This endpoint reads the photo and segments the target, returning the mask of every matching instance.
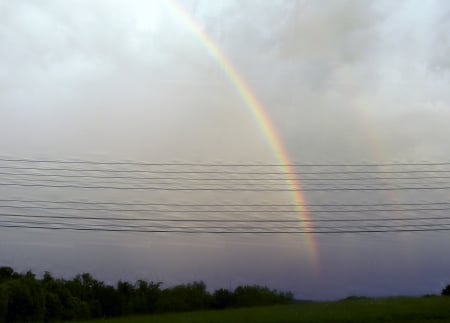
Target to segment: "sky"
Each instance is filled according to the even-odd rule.
[[[450,3],[444,0],[416,1],[321,0],[317,1],[254,0],[192,1],[97,0],[61,1],[0,1],[0,157],[15,158],[70,160],[267,164],[280,163],[269,140],[220,63],[173,7],[180,6],[204,31],[213,45],[227,58],[261,104],[293,163],[332,163],[446,162],[450,160],[450,90]],[[446,254],[450,240],[446,232],[314,235],[317,261],[313,261],[306,237],[295,235],[202,235],[81,232],[0,228],[0,264],[41,273],[46,270],[65,278],[85,270],[111,283],[123,278],[161,280],[169,285],[202,279],[210,286],[231,288],[239,284],[260,284],[283,290],[292,290],[298,298],[334,299],[356,294],[370,296],[435,294],[450,282],[450,260]],[[168,192],[1,186],[2,198],[54,200],[201,203],[291,203],[292,195],[285,192]],[[448,190],[414,190],[406,191],[304,191],[304,200],[309,204],[448,202]],[[305,188],[309,174],[298,179]],[[1,174],[1,182],[17,180]],[[445,211],[432,211],[431,215],[445,215]],[[1,166],[22,165],[0,161]],[[418,211],[400,216],[424,214]],[[442,172],[449,166],[439,166]],[[10,206],[8,212],[18,211]]]

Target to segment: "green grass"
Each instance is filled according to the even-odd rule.
[[[450,322],[450,297],[436,297],[409,298],[365,299],[358,299],[335,302],[308,303],[296,305],[277,306],[235,309],[219,311],[204,311],[185,313],[148,315],[104,320],[90,321],[88,322],[117,323],[127,322],[134,323],[198,323],[229,323],[234,322],[261,323],[322,322],[441,322]]]

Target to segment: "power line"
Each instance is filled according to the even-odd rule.
[[[152,180],[172,180],[195,181],[287,181],[286,177],[272,178],[274,177],[262,178],[257,178],[253,177],[241,178],[220,177],[216,178],[212,177],[195,178],[191,177],[144,177],[122,176],[112,176],[84,175],[62,174],[52,174],[30,173],[20,173],[0,172],[0,175],[27,176],[36,177],[52,177],[73,178],[118,179]],[[413,177],[368,177],[324,178],[302,178],[300,182],[309,181],[322,181],[326,180],[333,181],[339,181],[346,180],[350,181],[369,180],[400,180],[433,179],[449,179],[450,176],[415,176]]]
[[[405,203],[315,204],[300,205],[296,204],[247,204],[217,203],[211,204],[78,201],[57,201],[10,199],[0,199],[0,202],[29,203],[46,203],[46,205],[0,205],[0,209],[24,213],[0,213],[0,228],[24,228],[33,229],[120,232],[220,234],[309,234],[440,231],[450,231],[450,216],[445,216],[450,208],[450,202]],[[446,190],[450,189],[449,183],[442,181],[428,181],[432,179],[450,179],[450,173],[449,162],[395,163],[335,163],[311,164],[293,163],[288,165],[248,163],[154,163],[134,161],[105,161],[36,159],[0,157],[0,174],[5,175],[0,186],[9,187],[37,187],[79,189],[171,191],[283,192],[292,191],[316,192],[335,191],[377,191]],[[309,207],[309,214],[319,214],[316,218],[288,219],[266,219],[263,214],[298,214],[302,210],[292,210],[287,207]],[[422,216],[410,217],[376,217],[363,218],[371,212],[423,212]],[[298,189],[294,187],[282,187],[294,179],[288,175],[305,175],[301,182],[305,187]],[[56,210],[48,215],[32,214],[29,210]],[[324,218],[323,214],[342,214],[349,213],[347,217]],[[141,216],[127,217],[130,212],[146,212]],[[74,216],[75,212],[58,212],[63,210],[78,211],[86,215]],[[97,215],[88,211],[108,212]],[[314,209],[314,207],[330,207],[330,209]],[[126,180],[113,182],[105,181],[113,179]],[[397,181],[393,183],[373,182],[378,181]],[[313,167],[330,167],[327,169],[317,169]],[[190,214],[183,218],[177,214]],[[208,218],[202,218],[201,214],[207,214]],[[90,220],[97,223],[82,223]],[[220,217],[218,213],[230,215]],[[426,181],[411,182],[413,179]],[[228,209],[235,206],[242,209]],[[350,213],[356,215],[350,219]]]
[[[341,183],[303,183],[302,186],[318,186],[341,185],[357,186],[366,185],[388,185],[393,183],[349,183],[345,182],[345,183],[339,182]],[[252,186],[263,186],[261,185],[270,186],[288,186],[292,185],[285,180],[281,183],[251,183],[252,179],[248,179],[248,183],[239,183],[239,185]],[[30,183],[36,183],[46,182],[43,184],[52,183],[67,183],[67,180],[39,179],[26,179],[25,182]],[[438,181],[434,181],[432,182],[417,182],[395,183],[396,184],[419,185],[428,184],[439,184],[450,185],[450,183],[446,182]],[[145,183],[116,182],[107,181],[105,182],[100,182],[95,184],[126,185],[142,185]],[[183,182],[152,182],[147,184],[156,185],[179,185]],[[206,186],[216,186],[219,184],[217,183],[206,182],[208,183],[188,183],[192,186],[197,186],[201,185]],[[219,185],[237,185],[237,183],[228,183],[229,180],[221,180]],[[16,180],[14,179],[8,178],[5,180]],[[23,182],[25,180],[19,179]]]
[[[231,223],[303,223],[326,222],[369,222],[392,221],[416,221],[439,220],[449,220],[450,216],[417,217],[409,218],[402,217],[400,218],[361,218],[339,219],[261,219],[213,219],[209,218],[203,219],[193,218],[189,219],[171,218],[142,218],[120,217],[81,216],[57,215],[34,215],[10,213],[1,213],[0,216],[6,217],[23,218],[60,219],[83,220],[100,220],[115,221],[164,222],[202,222],[206,223],[210,222]]]
[[[370,207],[387,206],[408,206],[431,205],[449,205],[450,202],[425,202],[421,203],[417,202],[407,203],[370,203],[348,204],[332,204],[328,203],[324,204],[306,204],[302,205],[296,204],[272,204],[268,203],[262,204],[203,204],[169,203],[144,203],[120,202],[78,201],[62,200],[64,201],[46,200],[35,200],[13,199],[0,199],[0,202],[34,203],[63,204],[95,205],[105,205],[128,206],[158,206],[181,207],[255,207],[331,207],[361,207],[366,206]]]
[[[429,232],[450,231],[450,228],[428,228],[390,229],[386,228],[381,230],[377,229],[373,230],[366,229],[362,230],[339,230],[317,231],[312,230],[284,231],[229,231],[223,230],[219,231],[203,230],[164,230],[160,229],[154,230],[111,228],[97,228],[63,227],[54,227],[30,225],[29,226],[17,225],[8,225],[2,224],[0,228],[19,228],[34,229],[57,230],[89,231],[102,232],[125,232],[148,233],[168,233],[203,234],[334,234],[381,233],[404,232]]]
[[[33,170],[34,171],[58,171],[81,172],[93,172],[116,173],[139,173],[162,174],[226,174],[266,175],[303,175],[326,174],[385,174],[390,173],[395,174],[406,173],[450,173],[450,170],[419,170],[375,171],[362,170],[352,171],[320,171],[310,172],[294,171],[296,172],[289,171],[285,172],[279,171],[280,172],[238,171],[216,170],[215,171],[191,170],[187,171],[169,170],[152,170],[108,169],[99,169],[85,168],[81,169],[75,168],[50,168],[28,167],[6,166],[0,165],[1,170],[2,169]]]
[[[19,158],[11,158],[1,157],[0,161],[9,162],[41,163],[64,164],[77,164],[100,165],[125,165],[148,166],[189,166],[212,167],[368,167],[391,166],[437,166],[450,165],[450,162],[428,162],[406,163],[399,162],[385,163],[328,163],[324,164],[314,163],[303,163],[281,164],[242,163],[206,163],[184,162],[167,163],[130,161],[106,161],[76,160],[35,159]]]
[[[156,212],[151,214],[170,213],[237,213],[241,214],[250,213],[291,213],[296,214],[300,212],[297,210],[275,210],[277,209],[269,210],[172,210],[150,209],[118,209],[96,208],[86,208],[64,207],[34,206],[22,206],[0,205],[0,208],[27,209],[61,210],[88,211],[97,211],[120,212]],[[423,211],[437,211],[450,210],[450,206],[445,208],[432,208],[388,209],[369,209],[335,210],[318,210],[308,209],[308,213],[352,213],[375,212],[400,212]]]
[[[156,228],[177,229],[224,229],[231,230],[229,229],[238,230],[259,230],[264,229],[277,230],[281,229],[286,230],[299,230],[298,226],[291,227],[285,226],[242,226],[207,226],[195,227],[189,226],[155,225],[156,224],[148,225],[140,225],[94,224],[58,222],[21,221],[16,221],[0,220],[0,223],[11,224],[23,224],[32,225],[36,224],[47,225],[65,225],[100,228],[107,228],[111,227],[124,228],[131,228],[152,229]],[[372,225],[363,225],[339,227],[337,226],[313,226],[314,230],[321,229],[337,229],[342,230],[356,228],[397,228],[420,227],[426,228],[427,227],[435,227],[450,226],[450,223],[442,223],[438,224],[419,224],[385,225],[380,225],[376,224]]]
[[[248,192],[277,192],[300,191],[300,192],[307,191],[391,191],[414,190],[445,190],[450,189],[450,186],[432,187],[396,187],[374,188],[361,187],[357,188],[348,187],[336,188],[306,188],[302,189],[292,188],[244,188],[246,187],[238,188],[202,188],[158,187],[114,186],[101,186],[99,185],[95,186],[75,185],[71,184],[63,185],[37,184],[13,183],[0,183],[0,186],[36,187],[59,188],[93,189],[129,190],[144,190],[167,191],[219,191]]]

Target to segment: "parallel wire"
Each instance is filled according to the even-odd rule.
[[[257,227],[253,226],[229,226],[225,227],[221,226],[202,226],[198,227],[186,226],[160,225],[156,224],[148,225],[133,225],[101,224],[88,224],[78,223],[56,222],[23,221],[16,221],[0,220],[0,223],[11,224],[22,224],[31,225],[38,224],[51,226],[58,225],[69,225],[77,227],[78,226],[100,228],[105,228],[114,227],[126,229],[127,228],[144,228],[151,229],[155,228],[178,229],[211,229],[256,230],[266,229],[275,230],[299,230],[298,226],[291,227],[287,226],[275,226],[267,227],[261,226]],[[333,226],[315,226],[314,229],[337,229],[341,230],[357,228],[397,228],[420,227],[424,228],[429,227],[435,227],[450,226],[450,223],[441,223],[439,224],[413,224],[391,225],[380,225],[376,224],[370,225],[362,225],[341,227]]]
[[[10,165],[0,164],[0,175],[27,177],[19,182],[10,182],[16,179],[3,178],[2,186],[92,189],[183,191],[281,192],[292,191],[383,191],[416,190],[445,190],[450,189],[447,182],[395,183],[352,183],[352,181],[398,180],[407,181],[414,179],[445,179],[450,177],[433,175],[439,173],[450,173],[448,169],[430,169],[430,167],[449,166],[450,162],[341,164],[229,164],[207,163],[153,163],[118,161],[101,162],[97,161],[76,160],[24,159],[0,157],[0,162],[26,164],[22,165]],[[224,207],[294,207],[298,204],[208,204],[105,202],[94,201],[56,201],[9,199],[2,199],[1,202],[64,204],[60,207],[44,205],[0,205],[2,209],[23,209],[93,211],[111,212],[109,217],[91,216],[47,215],[8,213],[0,214],[0,228],[24,228],[33,229],[120,232],[233,234],[240,233],[259,234],[263,233],[278,234],[293,234],[314,233],[321,234],[390,232],[449,231],[450,223],[411,223],[411,221],[435,221],[450,220],[448,216],[370,218],[294,219],[269,219],[257,218],[243,219],[157,218],[117,217],[113,212],[147,212],[147,215],[165,215],[179,213],[231,213],[235,214],[280,213],[299,213],[292,210],[225,210],[221,209],[205,210],[167,210],[122,208],[118,209],[108,209],[104,206],[143,206]],[[307,206],[336,207],[377,207],[370,209],[353,209],[309,210],[310,214],[319,213],[411,212],[426,211],[450,211],[450,207],[435,207],[439,205],[450,205],[450,202],[421,203],[310,204]],[[178,180],[194,182],[182,187],[175,187],[179,182],[128,183],[106,182],[88,185],[76,185],[63,178],[150,180],[160,180],[171,181]],[[327,186],[323,188],[312,188],[308,187],[301,189],[272,187],[278,185],[288,185],[288,183],[277,183],[272,181],[286,181],[286,178],[260,177],[269,175],[315,175],[320,177],[302,179],[304,185]],[[260,171],[264,168],[271,167],[332,167],[336,169],[320,171]],[[347,226],[316,226],[306,229],[300,227],[274,226],[281,223],[295,223],[300,224],[306,222],[346,223]],[[120,169],[84,167],[59,167],[56,165],[96,165],[151,166],[150,169]],[[195,223],[200,227],[176,226],[165,224],[140,225],[118,224],[114,221],[140,222],[185,223]],[[341,177],[347,174],[430,174],[421,176],[389,176]],[[108,221],[108,224],[56,222],[48,222],[51,219]],[[375,167],[398,167],[427,165],[427,169],[395,169],[371,170]],[[195,177],[203,174],[232,175],[237,176],[248,174],[248,178],[236,177]],[[100,205],[104,207],[75,207],[66,205]],[[366,187],[376,185],[393,185],[401,185],[400,187]],[[49,164],[57,167],[36,167],[32,164]],[[11,170],[25,170],[42,173],[18,173]],[[222,223],[221,226],[204,226],[210,222]],[[258,223],[258,226],[236,225],[240,223]],[[65,174],[46,173],[47,171],[69,172]],[[38,183],[29,177],[41,177]],[[189,174],[189,177],[180,177],[175,174]],[[382,206],[398,206],[395,208],[378,208]],[[22,218],[27,220],[16,221],[9,218]],[[352,222],[362,224],[357,226],[347,225]],[[328,181],[319,183],[306,183],[309,181]],[[47,183],[68,183],[64,185],[53,185]],[[377,224],[382,221],[388,221],[392,224]],[[366,167],[350,170],[346,167]],[[149,178],[143,174],[158,174]],[[326,176],[332,174],[340,175],[333,178]],[[344,183],[335,183],[331,181],[348,181]],[[435,206],[433,207],[411,207],[412,206]],[[190,166],[188,170],[178,168]],[[232,181],[247,181],[243,183],[236,183]],[[41,219],[40,223],[30,219]],[[234,224],[233,228],[223,224]],[[341,166],[345,169],[335,170]],[[255,189],[249,186],[260,186]],[[256,170],[248,169],[256,166]],[[136,174],[131,176],[120,174]],[[444,186],[428,186],[438,184]],[[234,187],[222,187],[227,185]]]
[[[363,184],[359,183],[341,183],[303,183],[302,186],[308,185],[309,186],[319,186],[342,185],[356,186],[367,185],[392,185],[392,183],[367,183]],[[293,185],[284,180],[280,183],[251,183],[252,179],[248,179],[249,183],[239,183],[239,185],[252,186],[259,186],[263,185],[268,186],[289,186]],[[36,183],[40,184],[55,183],[67,183],[67,180],[39,179],[26,179],[25,182],[28,183]],[[435,181],[431,182],[417,182],[395,183],[395,185],[405,184],[410,185],[422,185],[439,184],[450,185],[450,182]],[[190,183],[187,185],[196,186],[203,185],[203,186],[232,185],[236,185],[236,183],[229,183],[222,179],[220,184],[208,182],[209,183]],[[145,183],[132,183],[116,182],[108,181],[106,182],[101,182],[101,184],[120,185],[126,184],[127,185],[135,185],[133,184],[141,185]],[[152,182],[148,184],[155,185],[179,185],[181,182]],[[7,180],[16,180],[8,178]]]
[[[267,203],[263,204],[216,204],[218,203],[210,204],[196,204],[174,203],[146,203],[118,202],[80,201],[62,200],[58,201],[52,200],[35,200],[13,199],[0,199],[0,202],[34,203],[64,204],[93,205],[105,205],[128,206],[156,206],[191,207],[227,207],[225,206],[234,207],[299,207],[297,206],[305,207],[330,207],[334,206],[339,207],[358,207],[367,206],[371,207],[386,206],[407,206],[430,205],[450,205],[450,201],[446,202],[427,202],[421,203],[417,202],[407,203],[375,203],[341,204],[332,203],[320,204],[271,204]]]
[[[446,190],[450,189],[450,186],[430,187],[396,187],[374,188],[361,187],[355,188],[351,187],[331,188],[253,188],[247,188],[243,187],[237,188],[209,188],[205,187],[199,188],[166,187],[150,186],[146,187],[124,186],[109,186],[93,185],[89,186],[83,185],[75,185],[71,184],[63,185],[39,184],[15,183],[0,183],[0,186],[36,187],[59,188],[91,189],[131,190],[142,190],[165,191],[222,191],[245,192],[272,192],[307,191],[391,191],[414,190]]]
[[[93,172],[116,173],[138,173],[161,174],[232,174],[259,175],[303,175],[326,174],[385,174],[390,173],[395,174],[424,173],[450,173],[450,170],[408,170],[386,171],[371,171],[367,170],[347,171],[349,170],[341,171],[317,171],[313,172],[293,171],[286,172],[280,171],[276,172],[244,171],[237,171],[217,170],[213,171],[195,170],[184,171],[176,170],[148,170],[114,169],[103,169],[81,168],[49,168],[8,166],[0,165],[0,169],[30,170],[37,171],[57,171],[80,172]]]
[[[186,166],[219,167],[299,167],[368,167],[391,166],[437,166],[450,165],[450,162],[431,162],[409,163],[396,162],[390,163],[330,163],[326,164],[310,163],[274,164],[261,164],[257,163],[243,164],[229,163],[231,164],[223,163],[193,163],[189,162],[169,163],[153,163],[134,161],[110,161],[106,162],[86,160],[66,160],[44,159],[11,158],[2,157],[1,156],[0,161],[11,162],[42,163],[67,164],[80,164],[103,165],[127,165],[150,166]]]
[[[323,231],[309,230],[287,231],[282,230],[276,231],[271,230],[267,231],[246,231],[242,230],[236,231],[222,230],[218,231],[204,230],[164,230],[160,229],[150,230],[139,229],[107,228],[92,228],[70,227],[54,227],[30,225],[26,226],[18,225],[8,225],[2,224],[0,228],[21,228],[34,229],[57,230],[87,231],[104,232],[129,232],[152,233],[174,233],[197,234],[341,234],[372,233],[405,232],[429,232],[450,231],[450,228],[412,228],[402,229],[404,228],[389,229],[389,228],[380,230],[378,229],[372,230],[368,229],[358,230],[331,230]]]
[[[91,174],[87,175],[61,174],[52,174],[30,173],[20,173],[0,172],[0,175],[27,176],[36,177],[82,178],[109,179],[122,179],[145,180],[172,180],[195,181],[286,181],[286,177],[272,178],[274,177],[263,178],[259,177],[259,178],[250,177],[244,178],[230,178],[218,177],[214,178],[208,177],[197,178],[189,177],[144,177],[122,176],[100,176]],[[302,178],[301,181],[339,181],[346,180],[351,181],[374,180],[405,180],[428,179],[449,179],[450,176],[415,176],[413,177],[362,177],[330,178]]]
[[[119,217],[81,216],[57,215],[35,215],[11,213],[1,213],[0,216],[4,217],[27,218],[40,218],[82,220],[97,220],[120,221],[128,221],[171,222],[210,222],[233,223],[302,223],[325,222],[357,222],[402,221],[416,221],[439,220],[449,220],[450,216],[417,217],[409,218],[401,217],[403,218],[365,218],[335,219],[221,219],[201,218],[203,219],[195,218],[186,219],[174,218],[145,218]]]
[[[0,205],[0,208],[27,209],[61,210],[88,211],[97,211],[120,212],[148,212],[153,214],[158,213],[158,214],[163,213],[237,213],[241,214],[252,213],[287,213],[298,214],[299,210],[221,210],[172,210],[150,209],[118,209],[96,208],[86,208],[64,207],[34,206],[24,206]],[[445,208],[427,208],[393,209],[369,209],[335,210],[319,210],[309,209],[308,213],[352,213],[375,212],[401,212],[424,211],[437,211],[450,210],[450,206]]]

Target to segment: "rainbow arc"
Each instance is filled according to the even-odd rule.
[[[259,101],[254,92],[230,60],[189,12],[174,0],[167,0],[168,7],[190,30],[199,40],[212,57],[213,57],[245,103],[245,105],[253,116],[269,144],[281,167],[285,175],[287,183],[293,188],[292,195],[293,201],[297,207],[299,218],[303,220],[310,220],[304,195],[302,192],[299,180],[294,173],[295,171],[290,165],[292,164],[280,136],[261,102]],[[309,233],[306,236],[307,247],[313,266],[318,270],[318,252],[313,233],[313,228],[309,222],[302,222],[303,229]]]

